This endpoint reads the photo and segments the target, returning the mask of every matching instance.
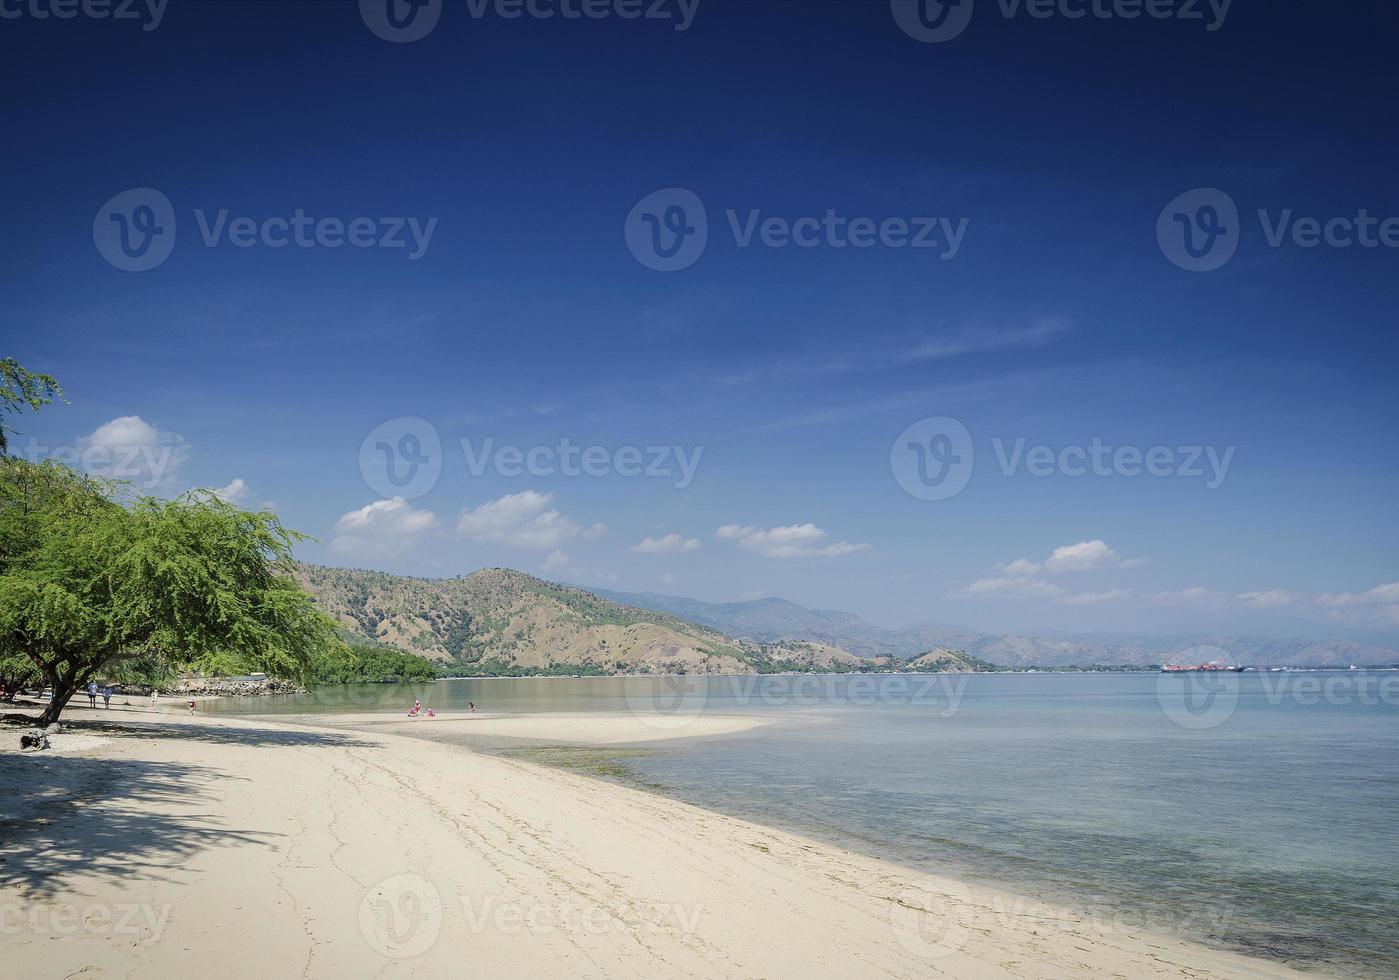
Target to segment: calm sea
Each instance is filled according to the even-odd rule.
[[[574,755],[516,740],[473,740],[479,747],[607,773],[708,808],[794,830],[908,866],[1004,886],[1010,891],[1064,903],[1128,928],[1139,922],[1208,943],[1345,975],[1399,976],[1399,673],[1365,671],[1239,675],[1039,674],[909,677],[790,676],[665,679],[573,678],[443,681],[432,685],[344,686],[292,697],[217,701],[211,710],[282,714],[401,710],[417,696],[443,712],[463,708],[469,700],[488,713],[661,711],[656,721],[683,734],[686,720],[704,712],[763,714],[781,722],[734,736],[683,739],[641,749],[592,750]]]

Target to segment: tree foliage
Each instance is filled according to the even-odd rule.
[[[314,660],[337,645],[332,624],[294,580],[291,547],[301,536],[283,527],[274,514],[246,512],[209,494],[188,494],[169,502],[146,496],[123,499],[118,485],[85,477],[55,462],[39,463],[0,458],[0,657],[25,656],[38,668],[54,696],[41,721],[52,722],[75,690],[104,671],[115,677],[120,667],[156,673],[176,663],[198,666],[228,652],[276,677],[305,679]]]
[[[32,410],[37,410],[57,398],[62,401],[63,394],[59,383],[50,375],[28,371],[13,358],[0,359],[0,414],[21,412],[27,407]],[[8,452],[7,433],[15,431],[0,420],[0,457]]]
[[[400,682],[434,680],[438,675],[437,668],[425,658],[389,648],[357,644],[329,651],[316,659],[312,666],[311,679],[318,683]]]

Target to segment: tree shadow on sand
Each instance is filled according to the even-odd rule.
[[[124,758],[42,753],[26,756],[0,752],[0,889],[16,888],[23,894],[42,897],[62,890],[75,875],[95,875],[108,880],[167,880],[194,856],[213,847],[276,846],[282,835],[229,827],[219,814],[217,802],[241,777],[221,769],[202,765]],[[143,725],[87,722],[64,726],[67,732],[127,739],[157,738],[272,747],[326,747],[366,745],[349,735],[254,728],[216,728],[193,725]]]
[[[158,739],[256,747],[369,748],[374,744],[351,735],[307,729],[211,726],[170,721],[155,723],[95,720],[85,720],[64,726],[66,731],[120,738]]]

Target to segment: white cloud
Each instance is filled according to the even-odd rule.
[[[1119,560],[1117,554],[1103,540],[1096,539],[1056,548],[1044,564],[1046,571],[1056,573],[1093,570],[1104,566],[1118,564]]]
[[[1102,604],[1126,598],[1131,595],[1130,590],[1118,589],[1105,590],[1107,591],[1081,593],[1059,597],[1055,601],[1063,604],[1079,606]]]
[[[248,498],[250,491],[246,482],[241,478],[235,478],[223,488],[212,491],[213,496],[235,506],[241,506]]]
[[[636,552],[646,554],[665,554],[697,550],[702,546],[696,538],[685,538],[677,533],[670,533],[658,538],[648,536],[631,549]]]
[[[1319,605],[1329,608],[1363,607],[1399,604],[1399,582],[1381,585],[1362,593],[1323,593],[1316,599]]]
[[[1290,591],[1278,589],[1245,592],[1238,595],[1238,599],[1255,608],[1268,609],[1284,608],[1293,605],[1300,597]]]
[[[657,581],[663,585],[672,586],[676,584],[677,580],[676,575],[666,573],[657,576]]]
[[[1037,597],[1058,595],[1064,591],[1060,587],[1031,576],[1001,576],[981,579],[974,582],[963,590],[963,595],[971,597]]]
[[[504,496],[462,513],[456,527],[463,535],[474,540],[493,541],[526,548],[555,548],[564,541],[575,538],[595,540],[605,532],[605,525],[597,524],[585,527],[567,518],[552,506],[553,495],[530,490]]]
[[[715,532],[718,539],[735,541],[739,547],[755,551],[768,558],[833,557],[869,549],[869,545],[842,541],[825,544],[827,533],[810,522],[767,529],[759,529],[750,525],[724,525]]]
[[[1001,566],[1000,571],[1007,577],[1023,577],[1039,575],[1041,569],[1040,564],[1028,559],[1017,559]]]
[[[1064,596],[1064,589],[1046,580],[1044,576],[1109,568],[1124,569],[1139,567],[1148,561],[1143,558],[1123,560],[1102,540],[1094,539],[1056,548],[1043,563],[1021,557],[998,566],[998,575],[977,580],[955,595],[967,597],[1061,597],[1057,601],[1078,606],[1109,601],[1127,594],[1124,589]]]
[[[415,509],[403,497],[379,500],[343,515],[337,520],[331,546],[333,550],[342,554],[366,557],[388,557],[401,554],[411,546],[420,534],[436,525],[436,516],[430,512]]]
[[[136,415],[116,418],[100,426],[92,434],[76,439],[79,467],[93,475],[132,483],[137,489],[148,492],[170,493],[175,488],[179,471],[189,455],[188,445],[182,436],[160,430]]]
[[[545,573],[557,573],[567,571],[570,566],[570,559],[562,550],[554,550],[543,563],[541,567]]]

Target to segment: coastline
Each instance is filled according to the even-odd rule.
[[[1184,938],[1084,918],[1007,892],[929,876],[792,834],[583,775],[492,755],[387,729],[453,721],[370,723],[351,714],[336,727],[127,709],[109,720],[99,711],[73,711],[70,732],[109,740],[53,755],[0,753],[0,779],[20,791],[6,809],[0,868],[0,943],[18,975],[99,975],[106,971],[164,977],[213,963],[227,976],[378,976],[459,974],[645,976],[681,972],[702,976],[966,976],[1064,977],[1080,975],[1266,977],[1301,976],[1283,965],[1208,948]],[[579,744],[639,742],[637,721],[577,715],[543,738],[582,737]],[[647,740],[693,735],[647,728]],[[527,721],[476,716],[472,726]]]

